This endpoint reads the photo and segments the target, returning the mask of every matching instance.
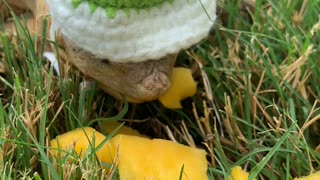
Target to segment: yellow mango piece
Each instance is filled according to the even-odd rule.
[[[229,175],[228,180],[248,180],[249,175],[250,174],[243,170],[242,169],[240,166],[235,166],[237,167],[232,168],[231,173],[231,175]]]
[[[152,140],[135,136],[122,135],[118,135],[110,140],[111,147],[118,148],[119,158],[119,162],[118,166],[120,179],[141,180],[142,179],[153,179],[162,180],[179,179],[182,168],[184,165],[182,179],[189,179],[204,180],[208,179],[206,172],[207,168],[206,154],[205,151],[182,145],[168,140],[156,139]],[[118,152],[113,150],[111,151]]]
[[[206,154],[204,150],[197,149],[179,144],[171,141],[158,139],[153,140],[141,137],[119,134],[112,138],[100,149],[96,153],[97,156],[100,162],[111,164],[113,159],[117,156],[118,160],[118,167],[120,179],[124,180],[128,179],[132,180],[149,179],[165,180],[172,179],[179,179],[182,168],[183,168],[182,180],[192,179],[203,180],[208,179],[206,172],[207,168]],[[51,153],[56,156],[65,154],[63,151],[74,150],[81,158],[94,140],[94,146],[96,147],[105,140],[105,136],[92,128],[87,127],[82,129],[77,129],[58,136],[54,139],[50,141]],[[63,150],[58,154],[58,149]]]
[[[127,126],[123,125],[122,126],[120,125],[123,123],[115,122],[104,122],[103,125],[102,125],[104,129],[107,134],[110,134],[115,131],[114,130],[121,126],[119,130],[115,133],[115,135],[120,134],[130,135],[144,137],[147,137],[143,135],[138,132],[138,131],[131,128]]]
[[[293,180],[319,180],[320,178],[320,171],[318,171],[314,173],[304,177],[296,178]]]
[[[191,70],[186,68],[180,68],[182,67],[178,68],[174,68],[170,79],[171,83],[171,86],[165,94],[160,97],[159,96],[159,100],[164,107],[171,109],[177,109],[182,108],[180,101],[188,97],[193,96],[196,92],[197,83],[194,80],[192,76]]]
[[[96,147],[100,145],[105,139],[106,137],[102,134],[98,132],[94,129],[90,127],[86,127],[82,128],[79,128],[58,136],[54,139],[50,141],[51,153],[57,158],[60,154],[62,157],[66,155],[65,151],[70,151],[68,152],[74,151],[79,157],[83,157],[87,151],[91,146]],[[96,153],[96,155],[99,161],[111,164],[113,158],[115,154],[114,152],[110,152],[110,150],[108,147],[107,143],[105,143],[103,147],[99,149]]]

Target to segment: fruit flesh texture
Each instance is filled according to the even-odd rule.
[[[229,175],[228,180],[248,180],[249,175],[250,174],[243,170],[242,169],[240,166],[235,166],[237,167],[232,168],[231,173],[231,175]]]
[[[183,174],[182,179],[208,179],[206,174],[207,168],[206,153],[202,150],[182,145],[168,140],[156,139],[153,140],[142,137],[118,134],[103,145],[103,147],[96,152],[97,158],[100,161],[111,165],[116,156],[119,161],[118,167],[119,171],[120,179],[179,179],[182,168],[183,166]],[[92,128],[87,127],[82,129],[77,129],[56,137],[55,139],[50,142],[51,151],[54,156],[65,155],[65,153],[58,153],[57,149],[67,151],[73,148],[76,153],[82,158],[93,139],[95,147],[105,140],[106,137]]]
[[[60,156],[63,157],[68,153],[66,152],[74,152],[81,158],[84,156],[87,151],[91,146],[95,148],[96,148],[104,141],[106,137],[102,134],[98,132],[94,129],[89,127],[85,127],[83,128],[79,128],[61,135],[59,135],[54,139],[50,141],[51,153],[56,157]],[[106,152],[109,152],[109,149],[107,145],[102,146],[98,151],[97,149],[96,155],[99,161],[101,162],[112,163],[113,156],[107,155],[106,156]]]
[[[202,150],[186,146],[166,140],[158,139],[154,139],[152,140],[135,136],[119,135],[112,139],[113,147],[119,147],[119,164],[118,166],[120,174],[120,179],[159,179],[163,180],[170,179],[179,179],[182,168],[183,166],[183,172],[182,179],[197,179],[201,180],[208,179],[206,174],[207,168],[206,153]],[[127,155],[131,153],[133,155]]]
[[[172,74],[170,78],[171,84],[171,86],[166,93],[159,97],[159,101],[167,108],[173,109],[177,109],[182,108],[181,101],[182,100],[188,97],[193,96],[196,92],[197,83],[194,80],[192,76],[191,70],[186,68],[180,68],[173,68]]]

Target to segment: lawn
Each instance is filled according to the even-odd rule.
[[[69,66],[64,66],[62,72],[63,76],[58,76],[43,56],[48,40],[38,37],[32,37],[23,25],[23,21],[17,24],[18,32],[16,36],[0,32],[0,174],[0,179],[78,179],[99,179],[109,175],[100,168],[98,163],[90,162],[90,169],[87,161],[79,160],[70,165],[64,161],[55,161],[48,154],[49,140],[58,135],[79,127],[91,126],[103,133],[102,124],[107,121],[120,121],[146,135],[153,138],[170,139],[189,146],[205,149],[207,153],[209,179],[225,179],[230,173],[232,167],[239,166],[251,173],[249,179],[292,179],[296,177],[305,176],[320,169],[320,82],[320,0],[244,0],[240,1],[232,0],[226,1],[218,0],[217,20],[207,39],[195,46],[180,53],[175,66],[191,68],[198,85],[197,94],[183,101],[183,109],[171,110],[165,108],[157,101],[140,104],[130,104],[116,100],[101,90],[95,85],[89,90],[79,85],[83,79],[81,73]],[[118,179],[116,173],[109,179]]]

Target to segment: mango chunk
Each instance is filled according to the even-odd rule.
[[[115,131],[114,130],[121,126],[119,130],[115,133],[115,135],[120,134],[130,135],[142,137],[146,137],[138,132],[138,131],[131,128],[127,126],[123,125],[122,126],[120,125],[123,123],[115,122],[104,122],[102,125],[104,129],[107,134],[110,134]]]
[[[237,167],[232,168],[231,173],[231,175],[229,175],[228,180],[248,180],[249,175],[250,174],[243,170],[242,169],[240,166],[235,166]]]
[[[128,179],[132,180],[149,179],[165,180],[170,179],[179,179],[181,171],[183,180],[191,179],[204,180],[208,179],[206,172],[207,168],[206,154],[204,150],[197,149],[179,144],[171,141],[159,139],[151,139],[135,136],[118,134],[103,145],[96,153],[99,161],[111,164],[113,159],[117,156],[119,173],[120,179],[124,180]],[[88,127],[81,129],[77,129],[58,136],[50,142],[51,151],[54,156],[65,155],[65,151],[73,150],[82,158],[89,147],[90,149],[90,143],[97,147],[104,141],[106,137],[103,134],[96,132],[93,128]],[[62,150],[59,153],[58,149]]]
[[[63,157],[66,155],[66,151],[70,152],[74,151],[79,157],[83,157],[87,151],[91,146],[96,148],[97,147],[104,141],[106,137],[102,134],[98,132],[94,129],[90,127],[86,127],[82,128],[79,128],[74,130],[58,136],[54,139],[50,141],[51,153],[56,157],[60,156]],[[96,152],[97,159],[101,162],[105,162],[111,164],[115,153],[113,151],[110,156],[109,149],[106,142],[105,145]]]
[[[320,171],[318,171],[314,173],[304,177],[296,178],[293,180],[319,180],[320,178]]]
[[[197,83],[195,81],[192,76],[191,70],[190,69],[179,67],[181,68],[174,68],[170,79],[171,83],[171,86],[165,94],[160,97],[159,96],[159,100],[164,107],[171,109],[177,109],[182,108],[181,102],[180,101],[188,97],[193,96],[196,92]]]
[[[129,179],[133,180],[148,179],[166,180],[173,179],[179,179],[183,167],[182,179],[192,179],[203,180],[208,179],[206,172],[207,168],[206,154],[204,150],[202,150],[186,146],[168,140],[156,139],[152,140],[135,136],[122,135],[118,135],[111,139],[112,147],[118,147],[119,159],[118,170],[119,168],[120,179]]]

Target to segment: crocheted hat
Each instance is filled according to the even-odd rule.
[[[216,17],[216,4],[215,0],[47,0],[52,20],[52,30],[54,31],[59,29],[62,34],[71,40],[79,47],[90,52],[100,58],[105,58],[115,62],[139,62],[151,59],[158,59],[166,55],[176,53],[197,43],[208,35],[208,33]]]

